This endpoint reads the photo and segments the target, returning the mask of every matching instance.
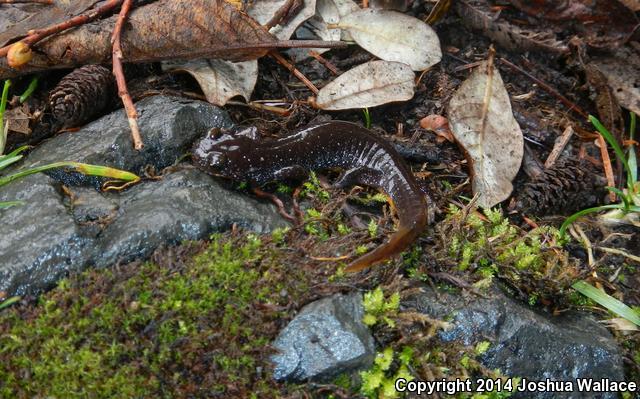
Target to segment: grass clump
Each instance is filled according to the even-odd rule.
[[[53,291],[42,296],[38,306],[21,305],[0,312],[0,397],[12,398],[17,397],[236,397],[278,397],[281,388],[271,380],[268,370],[269,344],[281,327],[282,318],[288,317],[283,310],[291,298],[298,298],[308,290],[303,273],[283,269],[274,259],[274,244],[265,245],[256,236],[248,235],[243,238],[216,238],[204,251],[187,262],[171,262],[163,268],[151,262],[129,265],[118,271],[91,271],[64,281]],[[279,294],[285,287],[289,297]]]

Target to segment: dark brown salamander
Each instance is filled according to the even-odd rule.
[[[255,188],[274,181],[289,179],[302,179],[312,170],[340,168],[344,171],[335,184],[339,187],[361,184],[381,189],[389,196],[399,218],[398,230],[383,244],[349,264],[345,271],[354,272],[361,270],[399,253],[411,244],[422,231],[427,223],[426,199],[418,187],[410,170],[390,144],[356,124],[339,121],[331,121],[307,127],[280,139],[274,140],[259,140],[255,129],[247,129],[215,137],[206,137],[197,142],[193,151],[193,158],[196,165],[207,173],[249,183]]]

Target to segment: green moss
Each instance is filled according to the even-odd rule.
[[[569,261],[569,256],[561,247],[558,230],[551,227],[541,227],[525,232],[510,224],[509,220],[498,210],[484,210],[482,214],[477,211],[450,206],[446,220],[438,228],[442,238],[441,245],[443,249],[438,257],[442,263],[451,263],[460,272],[470,271],[478,280],[485,280],[479,286],[488,286],[494,275],[508,281],[512,286],[519,288],[518,293],[523,295],[522,299],[534,304],[540,301],[547,302],[552,298],[568,294],[570,285],[577,279],[579,266],[576,261]]]
[[[384,322],[389,327],[393,328],[395,325],[394,317],[397,316],[400,302],[400,297],[398,292],[395,292],[386,298],[381,287],[377,287],[375,290],[365,293],[363,301],[364,313],[363,321],[367,326],[372,326],[380,322]]]
[[[215,237],[207,249],[182,268],[164,267],[149,263],[128,267],[124,274],[107,271],[91,271],[61,282],[58,288],[43,296],[36,307],[14,307],[0,313],[0,397],[188,397],[202,392],[221,397],[248,397],[250,391],[258,397],[277,397],[280,387],[269,379],[256,376],[256,369],[264,368],[270,342],[279,329],[272,322],[279,313],[255,311],[260,304],[284,305],[288,302],[272,289],[286,282],[289,295],[297,295],[308,290],[300,272],[284,271],[274,259],[272,246],[265,247],[257,236],[248,235],[241,239]]]

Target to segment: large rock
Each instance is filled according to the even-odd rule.
[[[193,142],[213,127],[228,128],[232,126],[232,122],[226,112],[205,102],[188,100],[175,97],[156,96],[146,98],[136,104],[144,147],[140,152],[133,149],[127,117],[122,109],[105,116],[87,125],[77,132],[58,135],[45,142],[32,151],[20,167],[32,167],[63,160],[81,162],[114,167],[140,174],[149,164],[159,170],[173,164],[181,156],[188,152]],[[58,170],[49,174],[67,184],[74,185],[91,183],[98,188],[101,180],[83,175]]]
[[[558,381],[574,381],[578,378],[607,379],[618,381],[624,380],[623,362],[621,354],[613,338],[605,328],[585,313],[573,313],[555,317],[540,313],[508,297],[495,287],[486,298],[475,297],[465,300],[462,296],[441,292],[436,295],[432,289],[424,287],[423,292],[402,304],[436,318],[451,320],[452,328],[440,333],[440,338],[447,342],[456,340],[466,345],[473,345],[482,341],[491,341],[490,349],[481,356],[482,363],[491,369],[500,369],[505,376],[522,377],[528,380],[544,381],[548,379]],[[572,393],[518,393],[513,397],[532,398],[618,398],[617,394],[576,392]]]
[[[310,380],[322,380],[336,375],[342,372],[371,366],[375,353],[373,337],[362,321],[364,313],[361,294],[342,295],[338,294],[312,303],[304,307],[301,311],[280,333],[273,345],[280,353],[271,357],[275,367],[274,368],[274,379],[279,380],[299,381]]]
[[[91,266],[106,266],[145,257],[161,245],[205,238],[212,232],[224,230],[235,224],[261,233],[284,224],[271,205],[259,202],[244,194],[225,189],[213,178],[185,165],[168,173],[162,179],[146,181],[122,193],[104,193],[74,184],[99,184],[98,179],[89,179],[60,171],[54,175],[71,185],[72,199],[62,192],[61,183],[40,173],[12,183],[0,189],[0,200],[23,200],[26,204],[0,211],[0,290],[10,295],[34,294],[49,287],[71,271],[79,271]],[[20,167],[34,166],[65,159],[100,164],[140,172],[149,164],[159,170],[174,163],[189,150],[192,141],[213,127],[228,127],[231,123],[226,113],[208,103],[165,97],[152,97],[137,103],[145,148],[139,153],[131,148],[128,123],[122,111],[101,118],[77,132],[61,134],[44,143],[31,153]]]

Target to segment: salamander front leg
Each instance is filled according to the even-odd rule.
[[[259,188],[255,187],[251,189],[257,197],[266,198],[272,201],[276,206],[279,212],[282,216],[296,225],[300,222],[298,219],[286,212],[283,202],[275,195],[264,191]]]

